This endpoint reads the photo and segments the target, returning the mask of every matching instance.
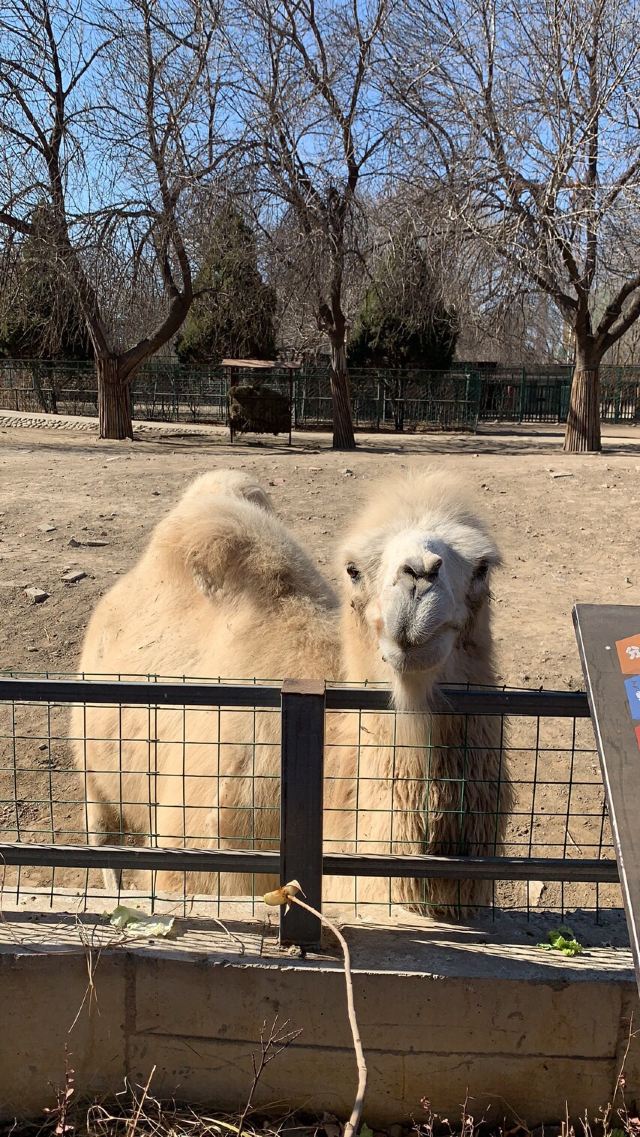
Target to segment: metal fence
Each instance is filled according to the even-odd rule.
[[[454,364],[446,373],[427,370],[351,369],[350,378],[354,426],[370,431],[475,430],[479,421],[506,421],[522,423],[562,423],[567,419],[571,384],[571,367],[478,370],[471,364]],[[136,419],[150,421],[227,423],[227,395],[231,384],[256,382],[256,374],[269,386],[288,396],[293,389],[291,413],[294,427],[301,429],[330,428],[332,420],[332,405],[328,367],[306,367],[298,372],[280,368],[264,371],[223,368],[186,368],[169,361],[154,360],[137,374],[132,387],[132,413]],[[97,395],[94,369],[85,363],[1,360],[0,365],[0,409],[97,416]],[[601,415],[604,422],[640,422],[640,368],[602,367]]]
[[[591,912],[596,921],[621,904],[617,870],[586,696],[580,693],[447,688],[447,714],[496,716],[500,723],[501,755],[511,768],[516,800],[503,843],[488,856],[426,855],[403,847],[393,829],[398,785],[408,786],[387,689],[361,687],[167,680],[135,682],[117,677],[95,681],[14,676],[0,679],[0,858],[5,902],[31,896],[41,905],[64,899],[86,910],[104,898],[98,868],[125,872],[111,891],[113,901],[133,890],[156,910],[184,912],[255,913],[258,897],[277,880],[299,879],[312,904],[344,908],[361,917],[387,915],[400,911],[399,882],[407,879],[490,880],[487,912]],[[317,940],[317,922],[298,909],[287,918],[286,937],[302,944]],[[428,827],[431,752],[427,745],[419,778],[410,775]],[[453,810],[460,809],[474,782],[473,751],[453,789]],[[386,839],[372,841],[367,819],[373,812],[387,819]],[[372,767],[373,748],[388,748],[387,774]],[[112,807],[113,823],[106,827],[95,823],[95,805]],[[157,760],[164,746],[165,766]],[[167,766],[167,746],[174,756]]]

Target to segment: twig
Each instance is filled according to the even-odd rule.
[[[276,1015],[271,1026],[268,1037],[265,1042],[266,1020],[263,1024],[260,1035],[261,1054],[257,1063],[256,1056],[252,1053],[253,1075],[253,1082],[237,1128],[237,1134],[241,1137],[246,1119],[253,1106],[253,1098],[260,1078],[267,1065],[282,1052],[302,1033],[302,1029],[293,1030],[285,1033],[289,1020],[285,1021],[282,1026],[278,1028],[278,1019]]]
[[[348,944],[336,925],[329,919],[297,896],[297,892],[303,892],[297,881],[292,881],[264,897],[266,904],[283,905],[296,904],[318,918],[322,924],[330,929],[338,940],[343,953],[348,1015],[352,1036],[358,1071],[358,1083],[355,1101],[349,1120],[345,1125],[344,1137],[355,1137],[360,1124],[367,1082],[367,1068],[359,1031],[354,1002],[350,955]]]
[[[351,1114],[344,1131],[344,1137],[354,1137],[358,1130],[360,1124],[367,1082],[367,1068],[361,1041],[355,1009],[350,956],[348,945],[342,934],[334,923],[305,902],[294,895],[289,898],[290,902],[299,906],[319,918],[321,922],[331,930],[338,940],[343,952],[348,1015],[352,1035],[358,1070],[358,1084],[356,1097]]]
[[[151,1081],[155,1073],[156,1064],[152,1068],[147,1081],[144,1087],[140,1100],[137,1104],[136,1111],[132,1120],[128,1123],[125,1137],[135,1137],[135,1135],[138,1123],[146,1097],[147,1097]]]

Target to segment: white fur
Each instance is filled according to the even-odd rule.
[[[341,714],[327,716],[325,841],[329,851],[490,853],[502,839],[511,797],[507,772],[499,756],[499,723],[493,718],[430,715],[439,703],[435,683],[494,683],[489,615],[489,573],[500,557],[491,537],[466,502],[464,493],[441,475],[414,475],[377,489],[342,550],[342,616],[334,592],[277,517],[265,492],[243,473],[222,470],[199,478],[155,530],[140,561],[98,604],[88,627],[80,666],[83,672],[277,680],[287,677],[390,682],[398,715],[362,715]],[[158,845],[272,848],[277,831],[278,715],[201,710],[77,708],[74,714],[77,764],[88,771],[89,827],[96,841],[120,841],[122,829],[142,842],[150,832]],[[451,914],[487,900],[490,887],[482,882],[394,881],[393,899]],[[388,881],[359,880],[358,899],[379,902],[389,896]],[[345,878],[326,881],[327,897],[352,900],[356,885]],[[219,880],[222,894],[247,894],[252,880],[231,875]],[[186,881],[191,891],[218,891],[218,876],[200,875]],[[159,874],[158,887],[174,891],[182,882],[171,873]],[[354,583],[345,569],[349,564],[361,575]]]

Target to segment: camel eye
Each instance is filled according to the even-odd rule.
[[[361,577],[361,574],[357,567],[354,563],[350,562],[346,567],[346,570],[352,581],[355,583],[359,581]]]

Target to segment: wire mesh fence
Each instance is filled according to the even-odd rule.
[[[447,372],[422,368],[350,368],[350,381],[354,426],[368,431],[475,430],[479,421],[493,421],[557,423],[567,421],[572,377],[571,366],[494,367],[486,370],[472,363],[455,362]],[[299,369],[277,366],[263,370],[209,366],[187,367],[170,360],[153,360],[137,373],[131,391],[133,417],[142,421],[228,423],[228,391],[233,385],[259,382],[290,400],[293,426],[299,429],[330,428],[332,421],[332,401],[328,366],[308,364]],[[97,416],[97,385],[93,365],[70,361],[0,360],[0,409]],[[637,366],[617,367],[609,365],[601,367],[601,416],[604,422],[633,423],[640,422],[640,370]]]
[[[491,916],[504,909],[526,914],[588,912],[598,921],[606,910],[622,907],[616,865],[598,760],[585,697],[574,693],[448,690],[440,714],[412,715],[388,710],[388,692],[374,688],[328,687],[322,704],[324,747],[305,734],[304,711],[292,725],[303,776],[286,815],[290,833],[281,828],[283,752],[283,698],[277,685],[174,680],[137,684],[133,675],[84,686],[15,677],[0,680],[0,834],[4,898],[48,905],[66,900],[81,910],[134,893],[157,910],[254,913],[264,891],[276,883],[289,847],[305,860],[294,873],[304,886],[319,866],[324,869],[323,904],[365,917],[398,914],[406,905],[428,914],[433,906],[433,880],[444,880],[444,916],[466,908],[469,880],[485,881],[478,906]],[[314,868],[311,830],[314,822],[313,779],[317,775],[324,783],[324,847]],[[108,851],[121,846],[130,853],[122,872]],[[235,860],[210,864],[211,849]],[[140,859],[145,849],[156,854],[153,866]],[[196,862],[186,868],[184,848]]]

